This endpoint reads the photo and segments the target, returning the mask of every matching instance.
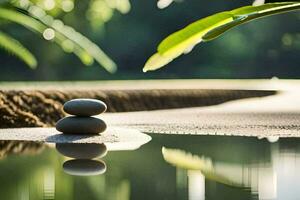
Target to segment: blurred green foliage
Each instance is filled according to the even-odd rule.
[[[61,49],[55,45],[46,41],[41,37],[37,37],[30,31],[16,24],[1,22],[0,29],[17,39],[35,55],[38,59],[38,66],[37,70],[31,70],[23,63],[0,49],[0,63],[1,69],[0,80],[84,80],[166,78],[270,78],[274,76],[281,78],[300,78],[299,58],[300,42],[300,32],[299,27],[294,25],[299,23],[300,13],[288,13],[259,20],[237,28],[227,33],[213,42],[199,45],[189,54],[174,61],[166,68],[158,71],[145,74],[141,70],[148,56],[152,54],[158,43],[168,35],[194,21],[218,12],[252,4],[252,1],[235,1],[229,2],[224,0],[208,1],[188,0],[171,3],[166,9],[159,9],[156,1],[142,1],[134,0],[128,1],[122,6],[109,6],[105,0],[97,0],[103,3],[96,3],[96,0],[88,1],[76,1],[72,12],[63,12],[58,8],[47,12],[57,19],[61,20],[92,40],[118,64],[118,71],[114,74],[110,74],[98,67],[83,67],[81,62],[72,54],[63,54]],[[108,10],[104,10],[107,5]]]
[[[59,19],[55,19],[53,16],[57,15],[61,12],[69,12],[73,10],[74,6],[74,2],[70,0],[35,0],[32,2],[28,0],[15,0],[13,1],[8,1],[4,4],[0,4],[0,20],[15,23],[23,26],[34,32],[41,34],[45,40],[56,42],[65,52],[74,53],[85,65],[89,65],[93,64],[94,60],[105,68],[109,72],[116,72],[116,64],[94,43],[68,25],[65,25],[63,21]],[[2,34],[2,40],[0,40],[0,46],[14,54],[32,68],[36,68],[37,62],[33,55],[27,49],[14,39],[5,34]]]

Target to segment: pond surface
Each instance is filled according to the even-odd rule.
[[[300,199],[300,139],[280,139],[276,142],[271,143],[265,139],[240,137],[169,135],[157,135],[153,133],[151,141],[135,150],[110,148],[103,145],[88,144],[84,145],[45,144],[29,142],[0,141],[0,185],[1,199],[27,200],[44,199],[84,199],[133,200],[148,199],[193,200],[224,199],[228,200],[236,199],[240,200],[253,199],[269,200],[274,199],[289,200]],[[103,156],[100,158],[92,158],[96,156]]]

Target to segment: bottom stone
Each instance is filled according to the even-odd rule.
[[[92,117],[84,117],[70,116],[62,119],[57,122],[56,127],[57,130],[66,134],[83,134],[81,135],[90,134],[98,134],[105,131],[107,127],[106,123],[102,120],[98,118]]]

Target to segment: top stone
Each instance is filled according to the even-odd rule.
[[[100,114],[106,111],[107,107],[105,103],[99,100],[93,99],[74,99],[65,103],[63,107],[63,110],[67,113],[71,115],[82,116],[91,116]]]

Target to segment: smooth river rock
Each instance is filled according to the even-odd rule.
[[[62,155],[73,158],[82,159],[88,159],[99,158],[105,156],[107,152],[107,149],[105,145],[103,144],[93,144],[95,143],[89,144],[78,144],[80,143],[75,144],[69,143],[57,143],[56,146],[57,151],[61,153]]]
[[[56,124],[56,129],[61,132],[67,134],[80,134],[84,135],[89,134],[98,134],[105,131],[107,127],[106,123],[102,120],[98,118],[92,117],[84,117],[70,116],[59,120]]]
[[[99,175],[105,173],[106,169],[106,164],[102,161],[97,160],[79,159],[75,159],[73,160],[69,160],[65,162],[64,162],[63,166],[64,172],[71,175],[80,176],[88,176]]]
[[[99,100],[93,99],[74,99],[65,103],[63,107],[63,110],[67,113],[71,115],[82,116],[91,116],[100,114],[106,111],[107,107],[105,103]]]

